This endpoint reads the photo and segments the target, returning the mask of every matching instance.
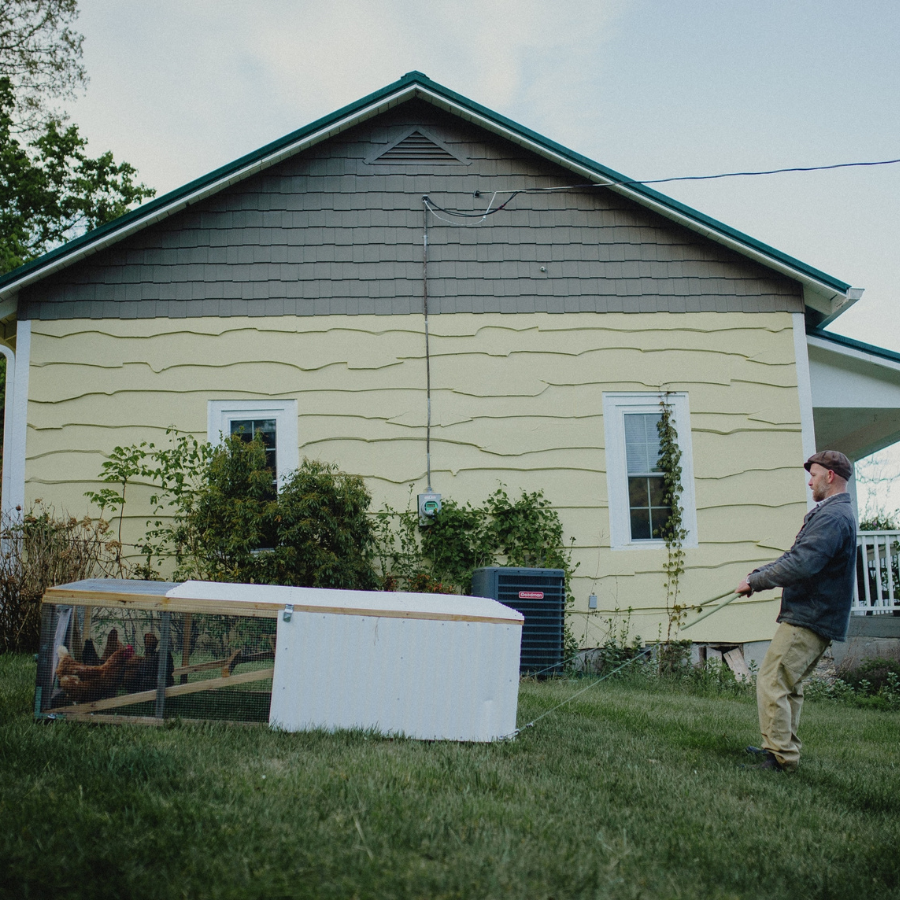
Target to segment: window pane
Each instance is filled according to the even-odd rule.
[[[629,413],[624,415],[624,424],[627,470],[628,474],[646,474],[659,471],[657,464],[660,451],[660,445],[657,424],[662,417],[658,413]]]
[[[632,509],[630,514],[631,530],[631,536],[632,540],[645,540],[651,538],[650,518],[648,509]]]
[[[666,507],[665,496],[666,492],[665,488],[665,484],[663,476],[658,476],[647,479],[649,486],[649,505],[656,507]]]
[[[629,504],[631,508],[649,506],[647,478],[643,477],[629,477],[628,481],[629,491]]]
[[[631,533],[631,540],[639,540],[662,539],[662,531],[672,511],[664,502],[665,490],[663,475],[655,476],[630,476],[628,480]]]
[[[651,528],[653,537],[659,539],[663,537],[663,531],[671,515],[671,509],[667,507],[654,507],[649,510],[650,516]]]

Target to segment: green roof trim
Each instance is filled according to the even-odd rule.
[[[397,81],[303,127],[137,208],[110,222],[64,244],[0,277],[0,289],[28,274],[92,244],[132,223],[145,218],[152,218],[153,214],[249,166],[262,161],[308,136],[355,115],[412,86],[418,86],[502,127],[557,155],[591,171],[613,183],[623,183],[627,189],[707,227],[843,294],[850,289],[850,285],[669,197],[645,185],[631,183],[631,179],[559,144],[433,81],[420,72],[413,71],[406,74]]]
[[[830,332],[816,328],[806,330],[808,337],[815,337],[849,349],[853,349],[886,359],[892,362],[900,364],[900,353]]]

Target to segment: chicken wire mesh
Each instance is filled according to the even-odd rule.
[[[35,715],[100,720],[158,721],[169,718],[247,722],[268,722],[275,654],[276,619],[195,612],[169,612],[120,606],[55,604],[44,602],[35,704]]]

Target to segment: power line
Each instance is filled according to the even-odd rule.
[[[682,176],[651,180],[619,182],[617,184],[652,184],[682,181],[711,180],[725,178],[751,176],[760,176],[787,173],[821,171],[857,167],[867,167],[891,165],[900,163],[900,159],[890,159],[890,160],[855,162],[819,166],[797,167],[790,167],[767,170],[730,172],[710,175],[690,176]]]
[[[437,211],[455,218],[474,218],[482,220],[503,210],[518,194],[531,194],[561,192],[579,189],[589,189],[640,186],[677,182],[715,180],[728,178],[765,176],[789,173],[802,173],[860,167],[870,167],[900,164],[900,158],[885,160],[851,162],[817,166],[789,167],[765,170],[752,170],[720,173],[707,175],[675,176],[657,179],[612,181],[603,183],[594,182],[539,188],[527,188],[500,190],[493,191],[490,202],[485,212],[470,212],[442,207],[434,202],[428,195],[423,196],[423,202],[436,218],[441,219]],[[492,206],[498,194],[509,194],[508,200],[496,207]],[[480,197],[482,192],[476,190],[475,197]]]

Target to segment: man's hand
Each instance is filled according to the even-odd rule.
[[[752,593],[752,589],[747,580],[742,581],[735,590],[735,594],[736,593],[740,595],[748,596]]]

